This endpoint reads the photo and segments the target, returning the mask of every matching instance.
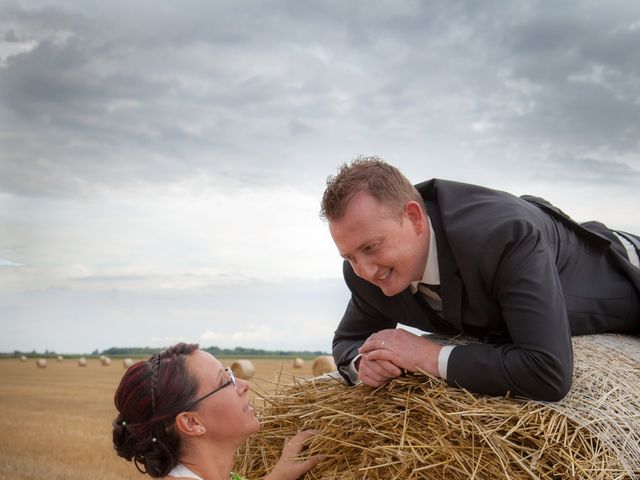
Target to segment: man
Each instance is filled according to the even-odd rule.
[[[640,269],[638,265],[639,238],[610,230],[598,222],[579,225],[547,202],[536,197],[516,197],[506,193],[477,186],[436,179],[413,186],[396,168],[376,158],[359,158],[328,179],[320,214],[328,220],[330,232],[344,262],[344,276],[352,296],[333,339],[333,353],[340,372],[349,383],[359,380],[376,387],[406,371],[423,371],[444,378],[450,385],[489,395],[516,395],[539,400],[558,401],[570,390],[573,369],[571,335],[608,332],[637,333],[640,329]],[[395,327],[399,322],[425,331],[476,337],[482,342],[465,345],[444,345]]]

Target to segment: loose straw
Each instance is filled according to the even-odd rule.
[[[328,376],[307,380],[278,374],[275,393],[261,393],[263,405],[259,409],[262,427],[239,452],[235,469],[251,480],[265,476],[279,458],[284,440],[303,429],[313,429],[318,432],[309,442],[301,458],[322,454],[324,460],[302,478],[309,479],[527,479],[640,479],[640,338],[615,335],[593,335],[574,338],[574,380],[571,392],[562,402],[548,403],[512,398],[482,396],[448,386],[440,379],[420,374],[398,378],[376,389],[365,386],[347,387],[341,380]]]

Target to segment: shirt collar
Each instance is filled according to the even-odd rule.
[[[437,248],[436,237],[429,217],[427,216],[430,234],[429,249],[425,270],[421,280],[417,281],[411,282],[410,287],[411,291],[415,294],[419,283],[424,283],[432,285],[440,285],[440,280],[439,267],[437,255]]]

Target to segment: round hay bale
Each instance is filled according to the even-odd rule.
[[[255,368],[253,364],[250,360],[245,359],[241,359],[233,362],[230,367],[233,373],[237,378],[244,379],[248,379],[252,377],[255,372]]]
[[[20,357],[20,362],[25,362],[27,361],[27,357],[23,355],[21,356]]]
[[[111,359],[105,356],[101,358],[101,362],[102,366],[110,366],[111,364]]]
[[[58,363],[59,362],[61,362],[65,359],[64,358],[62,355],[58,355],[56,359]]]
[[[44,358],[38,358],[36,362],[37,367],[42,368],[46,368],[47,366],[47,360]]]
[[[281,455],[282,438],[291,437],[304,428],[318,431],[301,454],[302,459],[320,454],[324,459],[312,471],[313,478],[366,478],[372,480],[396,478],[479,479],[508,478],[516,479],[545,478],[615,479],[640,478],[640,397],[637,384],[640,372],[640,338],[631,336],[591,335],[573,338],[574,376],[572,389],[562,402],[550,403],[516,398],[482,396],[448,386],[442,379],[416,374],[397,378],[376,389],[362,385],[347,387],[341,379],[328,377],[310,380],[296,379],[296,383],[279,387],[275,393],[265,395],[263,406],[259,407],[262,429],[248,439],[239,452],[234,471],[257,478],[266,475]]]
[[[134,364],[133,360],[131,358],[125,358],[122,363],[123,363],[123,365],[124,369],[127,369]]]
[[[314,376],[319,376],[328,373],[336,371],[336,366],[333,357],[328,355],[320,356],[315,358],[312,367],[312,372]]]
[[[298,357],[299,358],[295,358],[292,363],[293,368],[296,369],[303,368],[304,364],[304,360],[303,359]]]
[[[86,367],[87,365],[87,361],[85,357],[80,357],[77,362],[78,362],[78,366],[82,367]]]

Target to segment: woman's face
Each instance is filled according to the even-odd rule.
[[[250,435],[258,431],[260,425],[249,402],[248,392],[250,387],[248,383],[241,379],[236,379],[236,387],[231,383],[198,403],[192,410],[201,414],[201,419],[206,429],[206,436],[218,440],[234,440],[242,442]],[[201,350],[196,350],[188,357],[187,362],[188,367],[199,383],[197,398],[204,396],[230,380],[229,375],[219,361],[209,353]]]

